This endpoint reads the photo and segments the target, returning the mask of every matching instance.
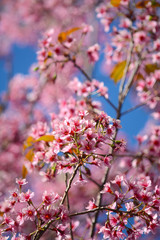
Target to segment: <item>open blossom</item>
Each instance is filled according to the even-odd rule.
[[[95,202],[94,198],[91,202],[90,200],[89,203],[87,207],[85,208],[88,210],[90,210],[98,207],[96,206]]]
[[[93,32],[94,31],[94,27],[92,25],[88,25],[84,24],[82,25],[83,31],[83,33],[86,34],[89,32]]]
[[[133,202],[128,202],[130,203],[126,203],[125,206],[127,210],[128,211],[132,210],[135,206]]]
[[[42,220],[45,222],[47,222],[53,218],[56,214],[56,213],[57,212],[52,209],[45,209],[40,212]]]
[[[157,63],[158,62],[159,64],[160,60],[160,52],[156,53],[155,52],[152,56],[152,59],[153,63]]]
[[[32,206],[28,206],[28,207],[23,209],[22,211],[24,215],[24,217],[27,221],[28,220],[34,221],[35,217],[35,216],[37,213],[34,207]]]
[[[99,233],[103,233],[103,238],[106,239],[111,239],[112,237],[112,230],[108,227],[104,226],[103,225],[100,229]]]
[[[120,186],[121,186],[121,185],[125,180],[124,176],[123,175],[119,176],[121,175],[117,175],[113,181],[111,182],[117,184]]]
[[[100,192],[103,193],[108,193],[106,192],[111,193],[112,193],[111,187],[110,183],[106,183],[104,186],[104,189]]]
[[[102,82],[100,83],[99,83],[97,91],[99,93],[106,98],[108,98],[108,88],[104,86],[104,83]]]
[[[43,202],[45,205],[49,205],[55,202],[60,199],[60,196],[58,194],[52,193],[47,193],[47,191],[44,191],[42,198]]]
[[[24,221],[24,214],[21,210],[20,212],[18,212],[16,220],[20,226],[23,225]]]
[[[145,44],[147,42],[148,38],[146,32],[142,31],[138,31],[140,32],[136,32],[134,35],[134,42],[137,44],[142,45],[140,44]]]
[[[110,25],[112,21],[112,17],[111,19],[107,17],[104,18],[103,19],[102,17],[101,22],[104,27],[104,31],[106,32],[109,32],[110,28]]]
[[[121,26],[123,28],[127,28],[131,27],[132,23],[130,19],[128,18],[123,18],[121,21],[120,27]]]
[[[11,217],[6,215],[5,213],[4,215],[4,223],[8,225],[14,225],[14,221]]]
[[[158,112],[154,112],[153,111],[152,116],[155,118],[153,119],[160,120],[160,111]]]
[[[20,179],[16,179],[16,183],[20,185],[19,186],[25,185],[29,182],[26,181],[26,179],[23,179],[19,178]]]
[[[160,163],[160,128],[157,123],[160,118],[159,105],[160,94],[159,89],[160,73],[158,69],[160,60],[160,49],[159,28],[160,24],[158,0],[154,1],[134,1],[130,0],[106,1],[98,6],[101,1],[93,0],[76,0],[54,1],[50,0],[32,1],[26,1],[25,6],[22,0],[1,0],[1,12],[0,41],[1,45],[0,54],[10,45],[14,42],[28,43],[27,36],[33,43],[38,35],[44,31],[44,37],[39,42],[38,65],[34,70],[38,73],[31,73],[31,77],[25,77],[18,75],[11,80],[7,92],[0,102],[0,197],[0,239],[27,240],[42,238],[47,239],[53,238],[58,240],[81,239],[94,240],[103,238],[112,240],[125,239],[131,240],[143,237],[147,238],[147,234],[156,233],[160,225],[160,179],[159,175]],[[122,133],[121,126],[125,131],[126,126],[125,121],[121,123],[121,118],[144,105],[146,113],[148,108],[154,118],[150,124],[136,136],[138,143],[134,147],[120,138]],[[96,41],[102,44],[106,58],[105,62],[99,62],[101,67],[104,63],[105,74],[111,78],[117,84],[109,96],[108,91],[109,81],[94,80],[104,77],[95,69],[90,69],[90,63],[96,63],[100,56],[100,45]],[[94,30],[89,24],[94,22],[92,10],[95,6],[99,20],[98,24],[102,24],[104,31],[95,26],[95,36],[89,34]],[[125,110],[124,102],[129,96],[129,92],[133,93],[133,108]],[[108,116],[109,108],[114,111],[113,115],[116,119]],[[19,188],[14,188],[13,178],[23,175],[15,180]],[[26,190],[27,179],[26,174],[31,190]],[[117,99],[112,99],[113,94],[117,92]],[[57,113],[51,113],[49,118],[48,113],[53,111]],[[106,112],[103,111],[105,107],[106,102]],[[96,100],[100,97],[101,102]],[[86,24],[81,23],[85,20]],[[140,106],[137,101],[141,102]]]
[[[100,48],[99,44],[96,44],[94,45],[90,47],[89,47],[87,52],[90,60],[92,62],[94,62],[98,61],[99,57],[99,52]]]
[[[33,126],[31,130],[31,134],[30,134],[33,138],[37,139],[37,138],[42,136],[45,135],[45,134],[48,130],[47,124],[44,122],[39,122],[34,126]]]
[[[80,173],[78,180],[73,184],[76,185],[82,185],[82,186],[87,183],[87,179],[86,181]]]
[[[121,4],[127,6],[129,2],[129,0],[121,0]]]
[[[154,49],[158,51],[160,50],[160,39],[156,39],[158,40],[154,41]]]
[[[20,195],[20,201],[23,202],[29,202],[34,196],[34,192],[31,192],[29,189],[26,193],[22,192]]]

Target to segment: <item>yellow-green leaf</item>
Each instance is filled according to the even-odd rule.
[[[33,161],[34,153],[32,149],[30,149],[26,154],[25,156],[27,160],[29,160],[31,163]]]
[[[120,4],[121,0],[111,0],[111,4],[115,7],[118,7]]]
[[[48,58],[51,58],[53,55],[54,54],[50,51],[48,51]]]
[[[76,28],[69,29],[69,30],[65,32],[61,32],[58,36],[58,41],[62,43],[63,42],[65,41],[70,34],[81,29],[80,27],[74,27]]]
[[[115,83],[119,82],[121,78],[122,78],[124,74],[124,70],[126,65],[126,61],[123,61],[115,65],[110,75],[111,78],[111,80],[112,78]]]
[[[26,178],[28,172],[26,167],[24,166],[26,165],[23,165],[22,170],[22,178]]]
[[[35,141],[37,142],[38,141],[42,141],[49,142],[55,140],[55,137],[52,135],[46,135],[42,136]]]
[[[26,140],[23,146],[23,148],[24,152],[27,148],[32,146],[35,141],[35,139],[33,137],[29,136]]]

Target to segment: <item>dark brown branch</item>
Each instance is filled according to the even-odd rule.
[[[95,212],[99,211],[97,212],[102,211],[106,210],[104,211],[109,211],[117,213],[121,213],[130,214],[132,213],[133,216],[135,214],[131,212],[133,211],[132,210],[128,211],[125,211],[117,209],[108,208],[104,206],[100,206],[102,207],[98,207],[93,209],[80,212],[74,213],[69,215],[69,217],[75,217],[77,216],[86,214]]]
[[[50,220],[45,226],[38,230],[36,232],[33,238],[33,240],[39,240],[46,231],[50,226],[52,224],[53,220]]]

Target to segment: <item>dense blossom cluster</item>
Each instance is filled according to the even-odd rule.
[[[13,2],[12,0],[2,0],[0,4],[1,19],[0,34],[0,38],[1,46],[0,55],[4,55],[8,53],[13,43],[28,44],[35,44],[40,34],[48,28],[54,26],[61,31],[69,26],[77,24],[81,24],[81,22],[90,18],[93,19],[93,10],[89,13],[87,9],[94,9],[95,4],[97,4],[98,0],[85,0],[80,3],[78,1],[66,0],[59,2],[58,0],[54,1],[48,0],[36,1],[30,0],[26,2],[22,0],[17,0]]]
[[[0,31],[2,46],[0,54],[6,54],[12,42],[34,42],[40,32],[44,31],[37,54],[38,63],[28,76],[18,74],[10,81],[8,91],[2,98],[3,102],[2,109],[0,113],[0,179],[2,183],[0,187],[0,239],[24,240],[55,239],[59,240],[76,239],[92,240],[99,239],[138,239],[142,236],[154,238],[152,234],[157,234],[160,224],[160,128],[158,124],[160,117],[159,103],[160,97],[159,85],[160,81],[160,23],[159,10],[160,4],[158,0],[147,1],[115,0],[106,1],[86,0],[81,5],[79,1],[27,1],[24,9],[24,0],[8,1],[2,0],[0,4],[2,13]],[[152,117],[146,129],[137,136],[137,149],[131,148],[121,136],[121,117],[144,105]],[[118,104],[114,104],[110,99],[111,93],[103,82],[99,81],[89,74],[90,70],[99,59],[103,49],[105,58],[102,64],[109,73],[114,82],[119,84]],[[134,103],[141,102],[126,111],[121,110],[130,89],[134,89],[135,99]],[[102,33],[90,24],[94,13],[88,14],[88,10],[93,8],[106,33]],[[102,110],[102,104],[93,97],[97,96],[105,101],[116,112],[116,116],[112,117]],[[97,41],[96,36],[102,36],[103,47]],[[13,21],[10,20],[14,13]]]
[[[107,205],[107,209],[111,209],[107,214],[105,226],[101,226],[100,230],[104,235],[104,239],[136,239],[142,235],[151,232],[149,231],[154,231],[159,224],[159,216],[157,213],[157,209],[159,209],[159,196],[160,198],[159,191],[159,186],[156,186],[153,193],[150,191],[151,187],[151,181],[149,177],[143,176],[138,177],[135,181],[131,180],[128,181],[124,176],[117,175],[114,180],[110,182],[105,184],[102,192],[103,194],[107,193],[109,194],[108,198],[112,199],[112,203],[109,205]],[[135,218],[135,222],[131,224],[133,216]],[[123,231],[126,227],[127,235]]]
[[[116,8],[109,2],[107,4],[103,4],[97,8],[97,17],[100,18],[106,32],[110,32],[108,31],[111,30],[110,37],[113,40],[106,44],[105,52],[106,58],[106,64],[111,65],[114,63],[119,63],[119,70],[124,71],[125,64],[131,63],[128,69],[130,73],[134,68],[138,67],[139,71],[137,77],[135,74],[135,78],[138,82],[138,93],[141,102],[147,103],[150,108],[155,108],[159,99],[160,92],[157,87],[159,84],[159,49],[160,51],[159,29],[160,21],[157,6],[159,6],[159,3],[154,3],[154,1],[146,1],[143,6],[143,1],[136,4],[130,1],[120,1],[120,5]],[[119,10],[121,13],[119,19],[118,17],[119,23],[118,28],[111,24],[114,21],[116,21]]]
[[[140,100],[142,103],[146,103],[151,109],[155,109],[156,106],[159,101],[160,96],[159,95],[159,91],[157,89],[158,83],[159,85],[160,77],[160,71],[158,70],[156,70],[153,74],[145,78],[147,79],[138,81],[137,87],[136,88],[138,92],[138,97],[139,95]]]

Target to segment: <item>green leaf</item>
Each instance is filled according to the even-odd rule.
[[[37,66],[32,70],[37,71],[39,70],[39,67]]]
[[[55,82],[57,78],[57,74],[55,73],[53,76],[53,82]]]
[[[115,65],[110,75],[111,79],[114,79],[112,80],[116,83],[119,82],[121,78],[122,78],[124,74],[124,70],[126,66],[126,61],[123,61]]]

